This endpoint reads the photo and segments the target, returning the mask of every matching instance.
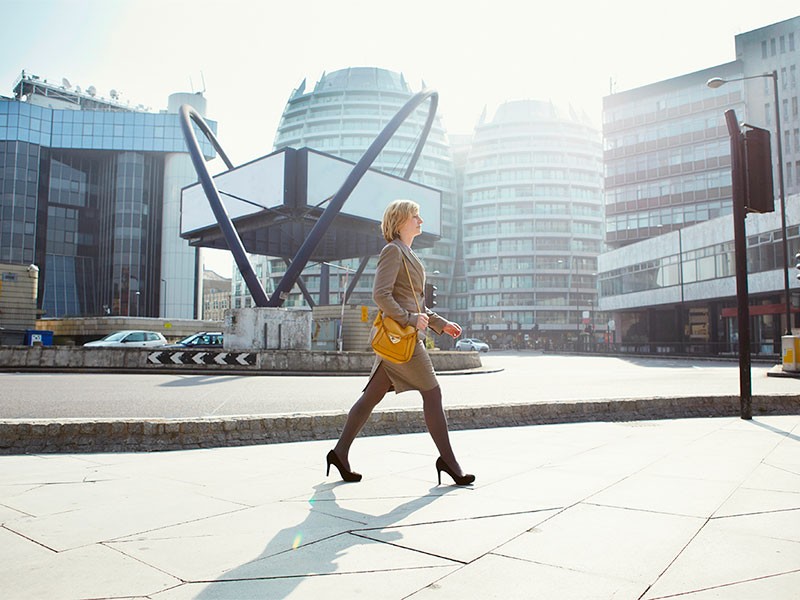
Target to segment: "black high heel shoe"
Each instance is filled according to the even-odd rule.
[[[327,465],[326,476],[329,476],[331,465],[334,465],[339,471],[341,478],[346,482],[359,482],[362,478],[361,474],[347,470],[343,465],[339,458],[333,450],[330,450],[326,457]]]
[[[453,479],[456,485],[461,486],[471,485],[475,480],[475,476],[471,474],[465,474],[462,476],[458,476],[444,461],[440,456],[436,461],[436,466],[438,479],[438,483],[441,484],[441,472],[444,471]]]

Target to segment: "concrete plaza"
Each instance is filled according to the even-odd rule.
[[[478,477],[474,486],[457,489],[444,474],[442,485],[436,485],[434,447],[426,433],[357,439],[351,455],[353,466],[364,474],[363,482],[348,485],[324,473],[324,457],[331,440],[155,453],[73,454],[0,456],[0,597],[5,600],[102,598],[205,599],[367,598],[372,599],[643,599],[794,599],[800,589],[800,415],[739,419],[735,417],[561,424],[452,432],[452,440],[463,465]]]

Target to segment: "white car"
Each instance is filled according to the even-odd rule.
[[[125,330],[112,333],[101,339],[84,344],[84,347],[125,347],[130,348],[153,347],[160,347],[167,344],[166,338],[160,333],[151,331],[133,330]]]
[[[456,341],[455,349],[459,351],[471,351],[488,352],[490,348],[488,344],[476,338],[467,338]]]

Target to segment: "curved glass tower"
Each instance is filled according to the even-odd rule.
[[[275,138],[274,149],[308,147],[356,162],[389,121],[414,93],[401,74],[377,68],[360,67],[344,69],[323,75],[311,91],[306,91],[305,81],[292,93],[286,106]],[[456,209],[455,176],[449,143],[438,115],[411,179],[442,190],[442,238],[433,248],[422,250],[430,281],[437,286],[439,307],[446,307],[454,268],[456,229]],[[403,175],[429,112],[426,101],[400,128],[371,167],[398,176]],[[373,305],[371,297],[373,263],[369,264],[348,303]],[[282,260],[261,260],[262,276],[266,289],[269,294],[287,267]],[[330,293],[327,299],[323,297],[320,304],[339,303],[346,270],[330,267]],[[303,273],[304,282],[315,301],[320,289],[320,267],[310,265]],[[245,305],[249,298],[237,272],[234,284],[234,306]],[[284,305],[296,306],[305,302],[296,288]],[[359,261],[355,259],[341,263],[343,267],[355,270]]]
[[[549,346],[559,347],[574,343],[580,332],[597,324],[596,260],[602,249],[602,150],[599,132],[571,110],[560,110],[548,101],[511,101],[500,106],[492,120],[477,125],[464,169],[462,231],[469,316],[467,332],[500,346],[526,345],[537,338]]]

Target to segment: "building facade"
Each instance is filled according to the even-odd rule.
[[[203,319],[209,321],[224,321],[225,311],[231,308],[231,279],[220,275],[212,270],[204,269],[203,274]]]
[[[196,180],[196,175],[187,169],[188,156],[177,113],[180,103],[189,103],[204,112],[205,100],[200,94],[178,94],[170,98],[170,110],[156,113],[122,104],[113,89],[109,100],[97,96],[95,88],[73,88],[65,79],[58,85],[24,71],[14,86],[14,97],[0,97],[0,215],[0,261],[22,264],[36,264],[40,269],[38,297],[43,317],[107,315],[197,317],[196,251],[178,236],[180,188]],[[204,154],[214,156],[210,144],[203,142]]]
[[[599,257],[601,307],[612,313],[617,343],[625,350],[714,354],[736,351],[738,334],[736,326],[730,143],[723,112],[733,108],[739,122],[771,131],[776,212],[746,217],[747,253],[751,306],[753,351],[771,355],[780,353],[780,335],[797,327],[796,281],[790,276],[790,306],[787,310],[784,273],[795,265],[784,261],[784,239],[789,257],[800,250],[797,203],[800,190],[800,123],[797,72],[800,61],[800,17],[735,36],[736,61],[604,98],[604,152],[606,167],[606,238],[611,251]],[[785,187],[786,223],[783,227],[779,198],[781,176]],[[716,77],[726,82],[713,89],[706,83]],[[772,72],[777,73],[777,91],[773,84]],[[780,125],[776,117],[776,91]]]
[[[742,63],[734,62],[605,97],[603,104],[603,127],[605,182],[605,238],[609,248],[616,248],[687,226],[731,213],[730,144],[723,112],[732,107],[742,118],[746,118],[743,82],[737,82],[712,90],[705,85],[711,77],[742,78]]]
[[[569,109],[561,110],[546,101],[515,101],[501,105],[491,121],[483,121],[475,128],[464,170],[462,227],[464,270],[469,301],[468,331],[497,345],[523,345],[538,337],[549,347],[572,347],[587,329],[591,330],[597,322],[597,256],[602,252],[602,153],[599,133],[587,120]]]

